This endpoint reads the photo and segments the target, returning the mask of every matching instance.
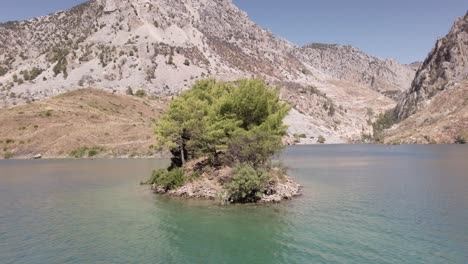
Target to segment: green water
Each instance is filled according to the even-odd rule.
[[[353,146],[306,146],[289,148],[283,155],[283,159],[290,168],[290,173],[303,187],[301,197],[278,205],[258,206],[221,206],[210,202],[177,200],[154,195],[138,183],[147,177],[153,168],[166,165],[164,161],[150,160],[68,160],[46,161],[0,161],[0,263],[361,263],[468,263],[468,148],[461,146]]]

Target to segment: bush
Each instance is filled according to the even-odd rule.
[[[174,65],[173,55],[169,55],[169,57],[167,63],[169,65]]]
[[[307,138],[306,134],[294,134],[294,136],[293,134],[294,138],[303,138],[303,139]]]
[[[4,159],[9,159],[13,157],[13,153],[9,151],[6,151],[4,154]]]
[[[183,185],[185,181],[184,173],[182,169],[180,168],[175,168],[171,170],[163,169],[154,170],[150,179],[147,183],[148,184],[155,184],[166,191],[170,190],[175,189]]]
[[[464,136],[460,135],[459,135],[455,138],[455,142],[453,143],[458,144],[466,144],[466,138]]]
[[[104,148],[95,146],[90,148],[85,146],[84,146],[82,147],[81,147],[72,151],[69,155],[74,158],[92,157],[97,156],[100,152],[104,151]]]
[[[134,95],[133,91],[131,87],[128,87],[126,91],[127,96],[128,95],[132,95],[133,96]]]
[[[244,165],[239,165],[234,168],[234,175],[230,182],[226,183],[225,186],[228,193],[228,198],[230,202],[241,202],[239,203],[255,202],[261,199],[261,196],[264,191],[269,179],[268,175],[265,171],[261,170],[255,170],[252,166],[243,164]]]
[[[44,70],[40,68],[34,67],[30,70],[32,71],[24,71],[23,73],[23,77],[25,81],[31,81],[37,78]]]
[[[8,71],[8,68],[4,67],[1,67],[0,65],[0,77],[5,75]]]
[[[48,109],[50,110],[41,111],[39,114],[39,116],[44,117],[48,117],[52,116],[52,110]]]
[[[135,96],[140,97],[145,97],[147,94],[145,90],[141,89],[140,89],[136,91]]]
[[[373,130],[373,137],[375,142],[378,143],[383,143],[384,141],[384,130],[389,128],[393,126],[397,121],[396,116],[393,110],[391,110],[384,113],[379,114],[376,121],[372,124]]]
[[[326,141],[326,139],[321,135],[320,135],[317,140],[317,143],[324,144]]]

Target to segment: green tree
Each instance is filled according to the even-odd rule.
[[[373,131],[373,137],[375,142],[378,143],[384,143],[384,139],[385,135],[384,136],[385,129],[387,129],[393,126],[396,122],[396,118],[395,114],[393,110],[390,110],[384,113],[380,113],[377,117],[376,122],[372,123]]]
[[[187,159],[203,156],[208,156],[215,163],[219,162],[219,153],[226,150],[229,144],[234,144],[234,138],[239,137],[237,141],[249,140],[245,137],[261,137],[267,141],[274,142],[280,146],[279,138],[286,133],[286,126],[281,122],[289,110],[288,105],[280,101],[278,89],[267,87],[264,82],[259,80],[242,80],[235,83],[224,83],[211,80],[205,80],[196,82],[193,88],[172,101],[169,110],[162,118],[155,129],[159,143],[171,149],[179,161],[180,165],[184,165]],[[267,140],[268,136],[273,138]]]

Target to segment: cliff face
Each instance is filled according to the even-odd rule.
[[[409,90],[402,95],[398,102],[396,109],[396,115],[399,120],[403,120],[426,106],[430,101],[430,99],[442,91],[452,88],[462,81],[468,78],[468,14],[462,18],[458,18],[447,36],[438,40],[435,46],[426,59],[420,67]]]
[[[297,105],[289,119],[292,133],[306,134],[309,139],[322,135],[335,144],[360,137],[361,132],[370,130],[366,114],[368,107],[378,112],[394,107],[394,96],[409,87],[415,71],[413,67],[370,56],[352,47],[318,44],[302,47],[298,47],[258,26],[229,0],[91,0],[72,9],[24,21],[0,24],[0,97],[3,101],[0,108],[43,99],[72,90],[85,87],[93,87],[124,94],[128,87],[146,90],[149,95],[175,95],[190,87],[196,80],[210,77],[228,81],[248,77],[260,77],[271,83],[283,84],[283,98]],[[295,87],[313,87],[327,96],[306,95]],[[336,106],[336,115],[329,114],[330,105]]]
[[[311,68],[319,71],[327,75],[333,79],[350,81],[356,83],[369,87],[374,90],[394,97],[403,91],[409,88],[410,83],[414,77],[415,71],[411,65],[404,65],[392,60],[385,60],[371,56],[351,46],[345,46],[315,43],[302,47],[296,51],[298,56]]]
[[[395,109],[395,117],[400,123],[388,132],[387,142],[420,143],[452,143],[462,138],[468,138],[468,14],[461,18],[457,19],[447,36],[438,40],[435,46],[419,69],[410,89],[401,96]]]

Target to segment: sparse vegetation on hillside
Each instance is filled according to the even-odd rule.
[[[10,108],[0,109],[0,144],[5,150],[0,149],[0,158],[4,158],[4,154],[7,149],[13,152],[15,158],[31,158],[40,153],[43,158],[59,157],[63,158],[70,157],[70,153],[75,151],[76,156],[86,157],[95,155],[99,157],[124,157],[134,153],[141,157],[160,155],[160,150],[149,147],[155,144],[153,126],[160,113],[168,106],[165,97],[155,98],[138,98],[109,93],[102,90],[82,89],[60,95],[50,99],[32,102],[28,104]],[[105,151],[93,151],[92,146],[105,146]],[[88,146],[89,150],[81,155],[78,150],[83,146]]]
[[[92,147],[82,146],[84,147],[78,147],[80,148],[74,150],[70,153],[70,157],[77,158],[82,158],[87,157],[89,158],[97,156],[97,155],[105,150],[103,147],[96,146]]]
[[[20,74],[22,74],[25,81],[32,81],[36,79],[44,70],[44,69],[36,67],[33,67],[30,71],[24,70],[26,71],[21,71]]]
[[[397,121],[393,109],[384,113],[380,113],[374,123],[372,123],[373,131],[373,138],[375,143],[384,143],[384,133],[385,129],[387,129],[393,126]]]

